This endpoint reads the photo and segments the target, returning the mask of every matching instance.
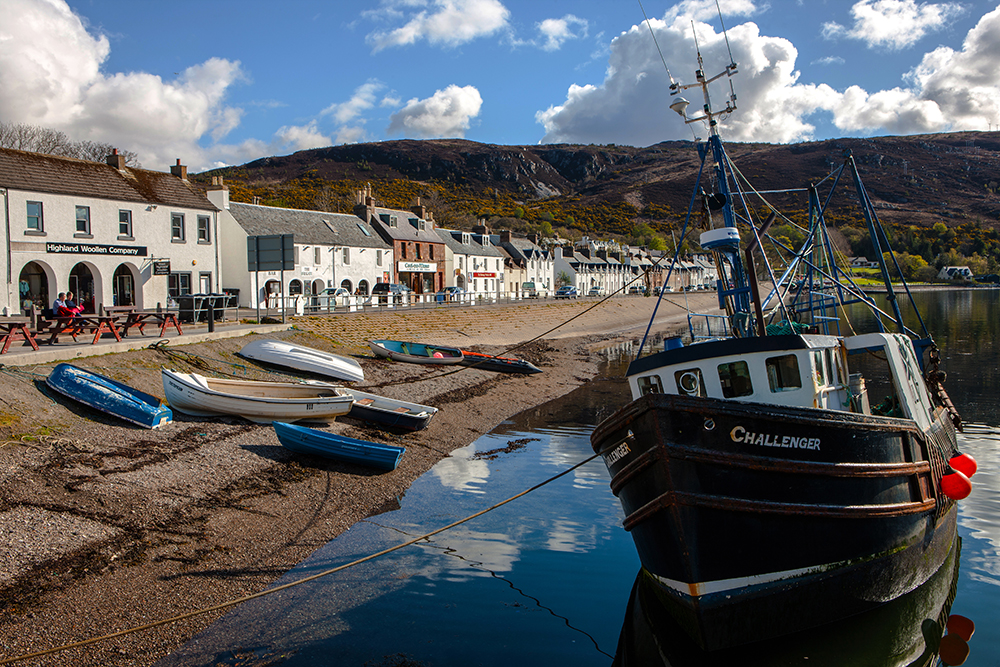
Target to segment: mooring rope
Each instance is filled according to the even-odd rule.
[[[595,459],[605,452],[605,448],[557,474],[519,493],[489,507],[457,521],[400,544],[350,562],[289,583],[208,607],[192,611],[109,634],[10,658],[0,659],[0,666],[86,646],[184,620],[197,616],[229,608],[238,604],[260,598],[304,584],[372,560],[412,545],[444,532],[490,512],[547,485]]]

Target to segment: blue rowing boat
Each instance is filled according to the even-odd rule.
[[[143,427],[153,429],[172,422],[172,411],[158,398],[96,373],[62,362],[54,368],[46,379],[47,386],[65,396],[94,409]]]
[[[295,452],[320,456],[346,462],[379,468],[385,470],[394,470],[402,456],[404,448],[356,439],[298,425],[281,422],[272,422],[281,445]]]

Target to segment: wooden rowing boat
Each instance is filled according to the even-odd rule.
[[[452,347],[411,342],[388,340],[370,340],[369,345],[373,352],[378,356],[402,362],[426,364],[459,364],[463,359],[463,353],[461,349]]]
[[[282,445],[295,452],[321,456],[345,462],[374,467],[385,470],[395,470],[405,450],[400,447],[351,438],[294,424],[275,422],[273,425],[278,438]]]

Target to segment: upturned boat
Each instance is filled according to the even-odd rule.
[[[300,345],[277,340],[259,339],[246,344],[239,352],[240,356],[257,361],[349,382],[359,382],[364,380],[364,371],[356,360]]]
[[[158,398],[94,372],[66,363],[60,363],[50,373],[46,379],[47,386],[59,393],[89,407],[137,425],[153,430],[172,422],[172,411]]]
[[[299,425],[276,422],[273,425],[279,440],[286,448],[301,453],[321,456],[345,462],[387,470],[395,470],[405,450],[404,448],[347,437]]]
[[[919,320],[919,334],[906,325],[890,274],[892,252],[851,155],[823,183],[833,191],[845,180],[852,183],[886,283],[881,298],[892,310],[886,313],[839,268],[826,235],[824,213],[830,194],[809,186],[806,244],[798,253],[767,235],[777,212],[758,201],[726,153],[718,131],[718,116],[735,112],[735,94],[722,112],[712,110],[708,83],[737,73],[734,63],[713,79],[706,78],[699,53],[697,84],[672,86],[673,93],[696,86],[705,98],[702,114],[687,118],[685,99],[678,97],[671,106],[689,122],[706,122],[709,141],[696,145],[702,162],[692,203],[701,201],[700,245],[715,258],[720,314],[689,315],[688,342],[669,338],[662,351],[642,356],[646,339],[626,372],[633,400],[601,423],[592,434],[592,447],[603,456],[646,577],[670,614],[703,648],[714,649],[756,641],[831,622],[881,605],[916,589],[941,568],[956,541],[956,501],[968,494],[975,463],[957,449],[956,432],[962,421],[943,388],[938,349]],[[879,332],[843,333],[839,316],[845,304],[866,303],[878,316]],[[769,277],[767,290],[757,283],[758,271]],[[700,178],[705,169],[712,170],[711,186]],[[683,234],[694,224],[690,212]]]
[[[457,364],[463,361],[463,353],[461,349],[452,347],[412,342],[389,340],[370,340],[369,345],[371,350],[378,356],[402,362],[426,364]]]
[[[164,368],[161,372],[166,398],[172,408],[180,412],[195,416],[237,416],[259,423],[306,421],[329,422],[349,412],[354,399],[337,386],[320,382],[299,383],[273,382],[209,378],[196,373],[182,373]]]

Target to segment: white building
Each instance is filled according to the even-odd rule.
[[[533,282],[542,293],[551,293],[555,291],[554,252],[543,250],[539,245],[540,238],[536,235],[531,235],[527,237],[515,237],[509,230],[504,230],[493,236],[512,258],[512,263],[520,266],[519,276],[521,280],[515,281],[507,280],[506,291],[513,293],[518,292],[524,282]]]
[[[36,311],[50,307],[59,292],[73,291],[87,312],[100,312],[103,306],[127,305],[150,309],[167,303],[169,296],[192,292],[219,293],[222,267],[218,243],[219,211],[198,188],[188,182],[186,167],[178,163],[167,173],[127,167],[122,156],[115,154],[101,163],[0,148],[0,207],[5,219],[6,250],[0,262],[8,286],[0,297],[0,306],[9,313],[25,312],[24,307],[31,304]]]
[[[445,245],[445,266],[446,286],[453,286],[461,288],[471,294],[499,296],[505,292],[503,253],[493,246],[490,235],[486,234],[438,228],[437,232]]]
[[[368,295],[375,283],[388,281],[393,265],[392,248],[379,237],[371,226],[354,215],[262,206],[228,201],[228,192],[218,179],[213,179],[213,188],[208,195],[222,210],[221,220],[224,266],[223,287],[230,291],[239,290],[241,306],[252,307],[273,303],[280,297],[313,296],[330,287],[343,287],[353,294]],[[247,239],[252,236],[266,236],[292,234],[294,243],[294,268],[290,270],[251,272],[248,267]]]

